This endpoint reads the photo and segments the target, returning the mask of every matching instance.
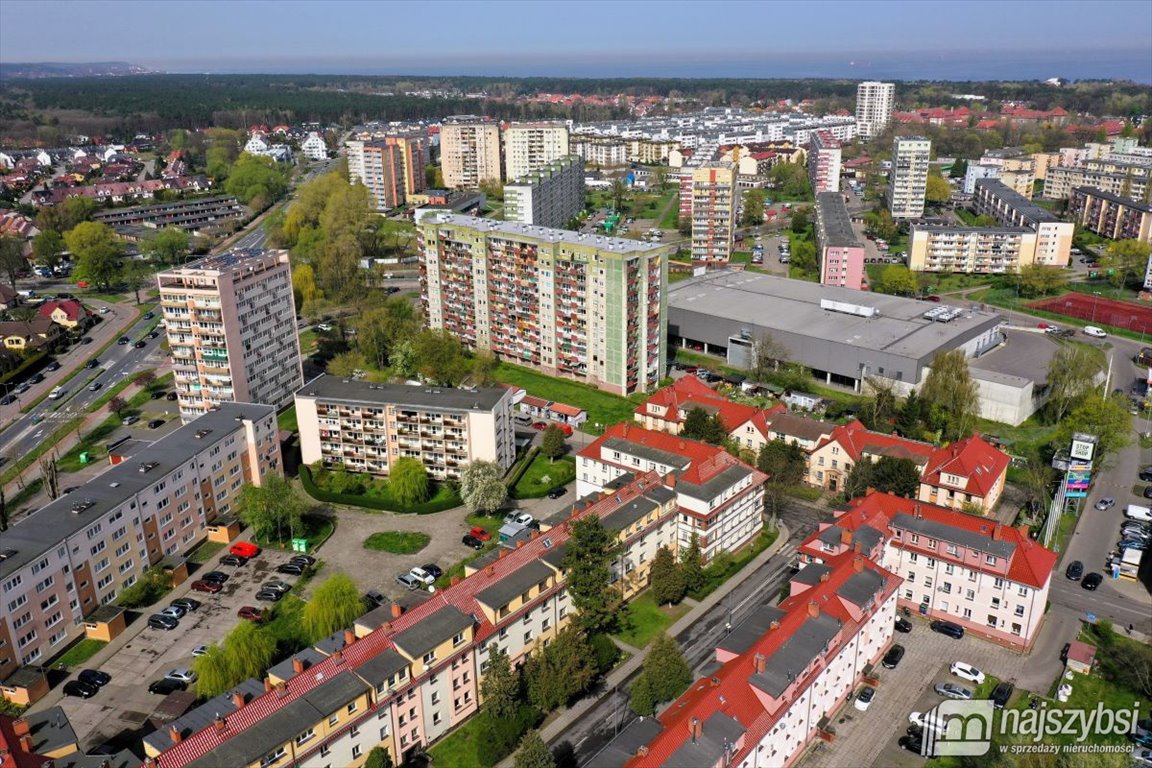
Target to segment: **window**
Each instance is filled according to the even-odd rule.
[[[358,708],[358,702],[354,701],[347,705],[346,711],[348,714],[352,714],[356,712]]]
[[[994,588],[1001,589],[1004,585],[1004,580],[998,577],[994,579]]]
[[[924,582],[924,586],[929,589],[933,586],[933,578],[930,576],[926,576]]]
[[[1025,613],[1025,606],[1021,604],[1017,604],[1015,608],[1015,616],[1019,617],[1023,617]]]
[[[937,563],[936,559],[932,558],[928,558],[927,561],[927,566],[930,568],[935,568],[937,564]]]
[[[358,758],[361,754],[362,749],[361,745],[357,744],[352,747],[352,754],[351,752],[353,758]]]
[[[971,609],[968,608],[964,608],[962,614],[964,619],[971,619],[972,615]]]
[[[285,749],[282,745],[274,751],[266,755],[260,760],[261,767],[270,765],[278,761],[284,757],[286,753]]]
[[[328,723],[330,727],[335,727],[339,722],[339,715],[333,715],[328,718]]]
[[[1027,597],[1029,592],[1028,588],[1023,586],[1018,586],[1018,595],[1022,597]]]
[[[1022,634],[1022,626],[1016,622],[1011,625],[1012,629],[1012,634],[1018,636]]]
[[[943,582],[942,587],[942,591],[946,594],[951,594],[952,590],[952,586],[951,582]]]
[[[432,721],[434,725],[439,725],[441,721],[441,716],[438,711],[433,713]]]
[[[916,575],[914,571],[908,571],[908,576],[907,574],[906,582],[910,584],[916,584]]]
[[[990,555],[986,555],[986,563],[989,565],[997,565],[997,557]]]
[[[975,592],[973,589],[967,589],[965,595],[967,600],[971,601],[974,600]]]
[[[918,561],[918,554],[913,552],[909,556],[910,562],[915,563],[919,562]]]
[[[993,614],[988,614],[986,622],[989,627],[996,627],[998,621],[997,617]]]
[[[423,662],[425,666],[431,665],[435,660],[435,651],[431,651],[423,655]]]
[[[319,755],[320,754],[321,757],[325,757],[331,753],[331,747],[326,744],[321,746]]]
[[[310,728],[295,737],[295,743],[298,747],[310,740],[315,736],[314,729]]]
[[[954,565],[948,562],[945,566],[945,575],[952,575],[954,572]]]
[[[998,609],[1000,606],[1000,598],[994,596],[991,600],[991,607],[994,609]]]

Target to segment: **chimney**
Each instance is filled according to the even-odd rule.
[[[840,528],[840,541],[841,545],[846,546],[851,545],[852,533],[849,529],[845,528]]]
[[[333,652],[332,657],[336,665],[339,665],[343,663],[343,653],[341,649],[338,649]]]
[[[646,757],[649,753],[649,747],[646,745],[642,745],[638,748],[636,753],[637,757]]]
[[[245,704],[245,697],[243,693],[237,689],[232,692],[232,702],[234,706],[238,709],[242,708]]]
[[[999,541],[1003,539],[1003,527],[1001,523],[996,523],[992,531],[992,541]]]
[[[523,540],[518,540],[516,543],[516,549],[520,549],[526,545],[526,542]]]
[[[22,751],[29,754],[34,754],[34,745],[32,737],[26,734],[19,737],[19,744]]]
[[[356,642],[356,636],[354,631],[347,627],[344,631],[344,639],[345,647],[349,646]]]
[[[500,547],[498,551],[498,559],[502,560],[508,555],[509,551],[508,548]]]
[[[702,721],[697,717],[692,717],[688,725],[690,736],[692,743],[696,743],[702,736]]]
[[[923,515],[922,508],[920,504],[914,504],[914,516],[918,519],[922,519]]]
[[[399,603],[393,602],[391,605],[391,615],[393,619],[398,618],[402,615],[403,611],[402,607]]]
[[[450,580],[450,585],[453,586],[459,584],[462,580],[460,576],[452,576]]]
[[[675,488],[677,480],[677,474],[674,472],[668,474],[666,478],[666,483],[669,488]]]
[[[810,617],[815,618],[819,617],[820,613],[820,609],[818,604],[815,600],[808,602],[808,613]]]
[[[825,572],[821,574],[820,578],[820,582],[823,583],[827,582],[829,579],[829,572]]]
[[[173,744],[179,744],[182,740],[182,734],[179,728],[178,729],[175,725],[171,725],[169,731],[169,737]]]
[[[766,656],[758,652],[754,657],[754,671],[758,674],[764,672],[766,667]]]
[[[223,732],[227,727],[226,719],[217,714],[214,720],[214,728],[216,732]]]
[[[274,687],[270,677],[266,677],[264,680],[264,689],[266,693],[272,691]]]
[[[853,551],[857,553],[862,553],[863,549],[862,542],[858,541],[854,544]]]
[[[282,681],[277,683],[275,687],[277,698],[283,698],[287,695],[288,691],[287,684]]]
[[[865,568],[864,559],[861,555],[857,554],[853,560],[853,568],[856,573],[863,572]]]
[[[540,535],[540,531],[535,529],[533,529],[530,534],[530,539],[532,540],[536,540]]]
[[[305,670],[305,662],[302,658],[296,657],[292,657],[292,668],[294,674],[302,674]]]
[[[155,759],[151,757],[146,757],[142,765],[142,768],[157,768],[157,763]]]
[[[770,626],[769,628],[770,630],[774,630],[779,629],[780,625],[780,623],[778,620],[774,620],[770,622]]]
[[[21,718],[13,720],[11,727],[15,736],[19,737],[30,734],[31,727],[27,719]]]
[[[876,489],[874,487],[868,486],[867,488],[866,486],[865,496],[871,495],[875,493]]]

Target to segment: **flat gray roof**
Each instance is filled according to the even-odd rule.
[[[421,217],[419,225],[448,225],[463,226],[520,240],[531,240],[541,242],[562,242],[568,244],[629,253],[649,253],[671,250],[671,246],[659,243],[651,243],[623,238],[607,237],[514,222],[507,222],[469,216],[439,210]]]
[[[1078,186],[1073,189],[1073,193],[1082,193],[1090,196],[1095,197],[1139,211],[1148,213],[1152,212],[1152,205],[1147,204],[1132,198],[1113,194],[1092,186]]]
[[[110,468],[83,485],[13,524],[3,535],[0,550],[13,552],[0,561],[0,580],[61,544],[65,539],[95,523],[102,515],[117,507],[173,470],[232,434],[237,428],[239,419],[257,419],[275,413],[275,407],[249,403],[222,403],[217,410],[210,411],[153,443],[145,453]],[[157,465],[146,471],[140,471],[145,462]],[[79,513],[72,510],[90,504]]]
[[[1061,344],[1048,334],[1037,331],[1009,329],[1005,331],[1006,344],[970,361],[970,366],[973,376],[990,380],[1035,382],[1038,387],[1046,383],[1051,360],[1059,351]]]
[[[1039,223],[1055,222],[1060,221],[1058,217],[1050,211],[1038,205],[1006,185],[998,179],[984,178],[976,181],[975,186],[987,188],[994,196],[1004,201],[1022,216]]]
[[[378,384],[322,374],[307,383],[297,391],[296,396],[359,404],[408,406],[422,408],[439,408],[457,410],[491,410],[505,396],[511,396],[511,390],[504,388],[485,388],[467,389],[384,384]]]
[[[795,361],[815,368],[853,376],[860,373],[855,361],[872,362],[871,375],[877,375],[885,357],[926,362],[938,352],[951,349],[1000,325],[1002,319],[995,313],[966,309],[950,322],[934,322],[923,315],[938,304],[750,272],[715,272],[670,285],[668,302],[670,335],[727,345],[727,337],[747,328],[755,339],[758,327],[774,335],[794,356]],[[875,310],[871,317],[821,307],[822,299]]]
[[[872,601],[883,585],[884,579],[876,572],[867,568],[864,571],[853,573],[835,593],[857,606],[864,607]]]
[[[824,234],[824,240],[823,245],[837,247],[857,247],[861,245],[852,227],[851,222],[843,196],[840,192],[827,191],[819,193],[816,197],[817,209],[817,219]]]
[[[1028,227],[977,226],[955,225],[928,222],[913,224],[912,231],[924,231],[938,233],[952,233],[965,234],[977,232],[991,234],[1019,235],[1034,232]]]
[[[393,644],[411,658],[420,658],[441,643],[452,638],[472,625],[475,621],[471,616],[450,605],[446,605],[416,624],[392,637]]]

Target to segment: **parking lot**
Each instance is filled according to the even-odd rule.
[[[877,663],[875,675],[880,681],[874,700],[866,712],[858,712],[853,705],[854,694],[831,720],[838,736],[832,743],[817,742],[804,759],[803,768],[842,768],[853,765],[869,765],[899,768],[924,765],[924,758],[901,749],[896,742],[909,726],[908,715],[914,711],[924,712],[944,700],[932,690],[936,682],[953,682],[974,690],[973,684],[952,676],[948,668],[953,661],[963,661],[991,676],[1006,679],[1015,679],[1024,660],[1018,653],[971,637],[958,640],[930,631],[926,622],[913,619],[914,630],[908,634],[895,633],[894,642],[906,647],[906,655],[894,670],[885,669]]]
[[[153,607],[138,613],[126,632],[132,636],[123,647],[97,668],[111,676],[113,680],[89,700],[66,697],[60,702],[84,747],[91,748],[107,741],[122,731],[138,731],[164,698],[148,692],[148,685],[174,668],[191,666],[193,648],[218,642],[238,623],[237,610],[242,606],[268,607],[254,599],[255,587],[273,578],[295,583],[297,577],[275,574],[275,568],[292,557],[289,552],[266,551],[242,567],[219,566],[219,558],[224,552],[198,568],[191,577]],[[148,616],[161,610],[177,597],[192,597],[203,605],[181,619],[177,628],[169,632],[147,627]],[[231,575],[221,592],[216,595],[189,591],[197,576],[212,570],[218,570]]]

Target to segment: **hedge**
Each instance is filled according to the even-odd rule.
[[[455,508],[464,504],[457,493],[452,493],[450,497],[438,501],[434,500],[406,506],[390,504],[379,498],[363,495],[338,494],[320,489],[314,483],[311,472],[311,468],[302,464],[299,468],[299,477],[306,492],[318,501],[378,510],[412,514],[430,514]]]
[[[531,465],[536,456],[540,451],[540,447],[532,447],[525,455],[518,464],[514,466],[510,474],[505,481],[509,491],[510,496],[515,487]]]

